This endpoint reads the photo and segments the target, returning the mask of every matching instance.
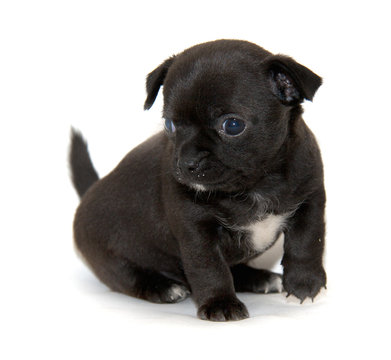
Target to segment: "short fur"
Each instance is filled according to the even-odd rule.
[[[74,235],[77,246],[99,279],[113,290],[154,302],[178,302],[191,294],[197,305],[199,318],[220,321],[248,318],[247,308],[236,296],[235,291],[267,292],[281,290],[277,280],[279,275],[246,266],[249,261],[260,255],[260,250],[255,249],[250,233],[244,229],[272,215],[284,215],[284,227],[279,227],[273,235],[274,240],[284,232],[283,285],[286,292],[302,299],[315,297],[326,282],[326,275],[322,264],[325,230],[324,214],[325,202],[322,161],[315,138],[302,119],[302,100],[311,100],[321,83],[321,78],[289,57],[273,54],[252,43],[234,40],[220,40],[198,45],[170,58],[148,75],[145,109],[150,109],[162,85],[164,98],[163,117],[175,125],[175,131],[160,132],[131,151],[110,174],[98,181],[87,152],[87,147],[80,134],[73,132],[70,159],[74,184],[82,199],[74,219]],[[246,127],[241,135],[231,136],[224,132],[224,122],[229,118],[241,119]]]

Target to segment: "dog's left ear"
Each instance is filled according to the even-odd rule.
[[[144,104],[144,110],[149,110],[152,106],[156,98],[160,88],[163,83],[169,68],[173,62],[175,57],[173,56],[165,61],[158,67],[150,73],[148,75],[146,81],[146,85],[147,97]]]
[[[270,79],[272,92],[280,99],[283,104],[291,106],[299,104],[305,99],[312,100],[317,90],[322,83],[321,77],[320,77],[304,66],[298,63],[290,57],[282,55],[273,55],[265,60],[266,70]]]

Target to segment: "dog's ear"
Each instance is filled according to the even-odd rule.
[[[156,98],[160,88],[163,83],[169,68],[173,62],[175,57],[173,56],[165,61],[158,67],[150,73],[148,75],[146,81],[146,85],[147,97],[144,104],[144,110],[147,110],[151,108]]]
[[[271,84],[271,88],[274,94],[280,99],[283,104],[291,106],[299,104],[305,99],[312,101],[313,98],[317,90],[322,83],[322,79],[310,70],[289,57],[282,55],[273,55],[265,60],[266,64],[266,70],[270,79]]]

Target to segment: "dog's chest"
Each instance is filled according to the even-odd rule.
[[[270,214],[266,217],[254,222],[247,226],[240,228],[247,233],[247,240],[255,252],[260,253],[265,251],[274,244],[279,235],[282,230],[286,220],[286,216],[282,215],[276,215]]]

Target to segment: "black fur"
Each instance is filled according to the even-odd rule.
[[[86,143],[80,134],[74,129],[72,129],[71,134],[71,141],[72,145],[70,149],[69,160],[70,158],[71,174],[71,178],[74,186],[78,193],[81,198],[91,185],[99,179],[98,175],[95,170],[92,163],[88,153],[88,148]]]
[[[220,321],[248,318],[247,308],[236,298],[235,291],[266,292],[268,282],[279,275],[247,267],[247,262],[262,253],[253,247],[245,227],[272,214],[289,214],[284,228],[283,285],[286,291],[302,300],[308,297],[313,298],[327,282],[322,263],[325,229],[324,217],[325,197],[321,156],[315,138],[302,119],[301,103],[305,98],[311,100],[321,83],[321,78],[289,57],[272,54],[256,45],[244,41],[220,40],[195,46],[166,61],[148,76],[146,110],[151,107],[162,84],[164,95],[163,115],[175,125],[175,133],[159,133],[132,150],[109,175],[94,183],[96,174],[91,165],[86,148],[79,135],[73,135],[71,149],[71,162],[75,187],[83,199],[75,215],[74,230],[76,244],[98,277],[113,290],[155,302],[174,302],[182,300],[191,293],[197,305],[199,318]],[[223,131],[225,121],[230,118],[240,119],[247,127],[239,136],[229,136]],[[85,187],[92,184],[85,194]]]

